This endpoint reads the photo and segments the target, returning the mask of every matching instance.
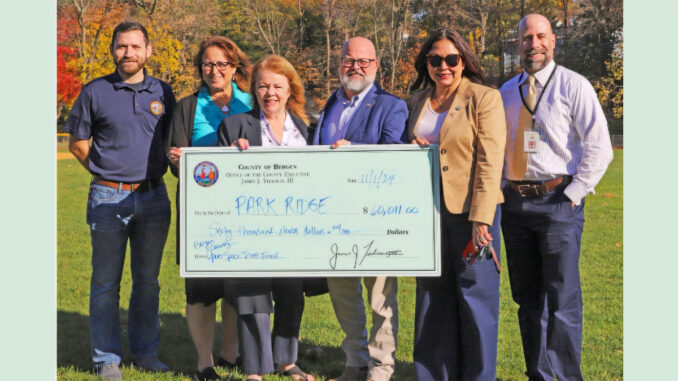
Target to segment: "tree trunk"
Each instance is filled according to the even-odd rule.
[[[568,30],[568,10],[569,0],[562,0],[563,12],[564,35],[565,36],[562,37],[567,38]]]
[[[301,0],[298,0],[299,22],[298,27],[299,38],[297,46],[299,52],[303,50],[304,35],[304,29],[305,25],[304,22],[305,4],[305,2],[303,8]]]
[[[327,14],[326,43],[326,72],[325,70],[326,78],[326,96],[329,97],[331,90],[330,86],[331,70],[331,40],[330,36],[332,25],[332,17],[335,0],[329,0],[327,6]]]

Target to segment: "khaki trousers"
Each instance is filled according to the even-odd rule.
[[[397,344],[398,318],[397,287],[397,277],[366,277],[362,278],[368,293],[368,298],[372,312],[372,327],[370,331],[369,342],[367,337],[365,308],[363,296],[363,290],[360,277],[327,277],[329,291],[336,317],[346,336],[342,343],[342,348],[346,355],[346,366],[357,367],[369,366],[368,378],[377,381],[385,381],[389,380],[394,370],[395,364],[394,354]]]

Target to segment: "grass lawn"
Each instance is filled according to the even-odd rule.
[[[588,196],[586,202],[586,221],[580,262],[584,304],[583,371],[587,380],[623,380],[623,318],[622,257],[623,245],[622,228],[623,192],[622,183],[623,151],[615,150],[615,158],[593,196]],[[88,227],[85,221],[86,201],[90,177],[75,159],[57,161],[57,233],[57,375],[59,380],[89,380],[93,378],[90,369],[88,315],[91,247]],[[142,380],[190,380],[195,370],[196,356],[185,322],[185,304],[184,285],[175,262],[175,221],[172,222],[160,273],[161,292],[160,298],[161,338],[159,356],[175,372],[159,375],[140,372],[129,366],[129,354],[124,352],[122,372],[125,379]],[[300,367],[322,381],[340,374],[343,368],[344,357],[339,345],[343,337],[333,312],[328,295],[307,298],[300,340]],[[524,363],[517,319],[517,308],[511,298],[507,271],[505,266],[501,278],[501,304],[497,380],[524,380]],[[399,278],[400,326],[395,380],[414,380],[412,363],[415,286],[415,278]],[[120,317],[123,333],[123,348],[127,345],[125,336],[131,281],[129,268],[126,264],[121,287],[121,304]],[[303,358],[303,352],[315,346],[322,346],[324,353],[318,361]],[[168,174],[165,179],[173,203],[176,179]],[[283,380],[273,375],[266,375],[264,380]],[[244,375],[235,373],[234,379],[245,379]],[[215,340],[217,355],[221,343]],[[226,371],[216,368],[223,377]]]

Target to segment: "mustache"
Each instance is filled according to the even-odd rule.
[[[365,78],[365,74],[359,71],[353,70],[346,72],[346,76],[351,76],[349,75],[357,74],[361,76],[363,78]]]
[[[543,54],[547,53],[546,52],[546,49],[532,49],[527,51],[526,50],[526,55]]]

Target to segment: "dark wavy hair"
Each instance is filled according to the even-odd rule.
[[[436,42],[447,38],[456,48],[460,52],[460,57],[465,66],[462,75],[467,78],[472,82],[480,84],[484,84],[484,78],[478,57],[461,35],[457,32],[449,28],[442,28],[434,32],[425,42],[421,48],[415,60],[414,66],[418,74],[416,80],[409,90],[412,92],[418,89],[423,84],[424,89],[430,86],[434,86],[434,82],[430,77],[428,73],[427,62],[427,56]]]
[[[229,62],[236,65],[236,70],[234,74],[234,78],[237,86],[241,91],[246,92],[249,90],[250,80],[252,67],[245,53],[229,38],[221,36],[213,36],[202,42],[198,51],[194,57],[193,62],[196,73],[201,82],[200,87],[206,85],[202,79],[202,57],[206,49],[213,46],[220,48],[224,53]]]

